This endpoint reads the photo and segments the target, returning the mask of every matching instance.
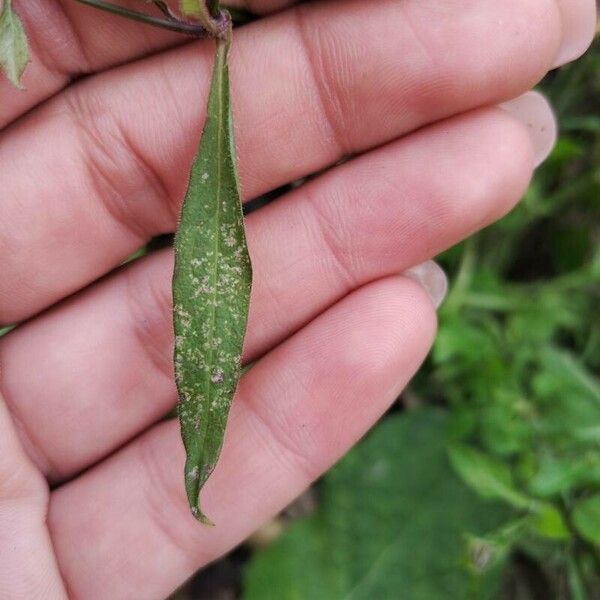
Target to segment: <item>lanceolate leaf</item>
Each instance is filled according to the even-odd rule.
[[[251,282],[251,267],[246,243],[237,175],[231,113],[228,58],[229,42],[218,41],[206,122],[198,154],[194,162],[188,192],[184,203],[180,225],[175,241],[176,260],[173,286],[175,339],[175,369],[179,398],[179,412],[183,439],[187,454],[185,473],[186,490],[193,514],[203,523],[210,523],[199,508],[199,492],[215,467],[221,449],[228,415],[240,375],[240,361],[247,320]]]
[[[180,4],[181,12],[185,15],[191,17],[202,18],[208,19],[210,14],[206,5],[205,0],[180,0]]]
[[[9,80],[16,86],[21,87],[20,79],[29,61],[29,55],[27,38],[22,24],[19,18],[12,9],[12,0],[5,0],[0,15],[0,67],[5,73]]]

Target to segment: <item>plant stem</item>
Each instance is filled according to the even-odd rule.
[[[152,3],[166,16],[168,20],[174,19],[174,15],[173,14],[166,3],[162,0],[152,0]]]
[[[168,16],[162,17],[158,17],[144,13],[128,9],[124,7],[100,0],[75,0],[81,3],[89,6],[133,20],[176,32],[185,34],[200,38],[207,37],[211,37],[211,33],[206,30],[203,26],[196,24],[180,21]],[[225,20],[221,16],[220,21]]]

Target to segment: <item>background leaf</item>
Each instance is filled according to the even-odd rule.
[[[193,165],[190,183],[183,207],[181,220],[175,240],[175,268],[173,285],[175,342],[175,371],[179,397],[179,413],[183,438],[187,454],[185,473],[186,488],[192,512],[203,522],[207,522],[198,505],[200,490],[214,469],[220,453],[231,403],[240,375],[240,361],[247,322],[251,284],[251,268],[246,242],[236,166],[230,99],[229,71],[227,61],[228,43],[218,41],[207,118],[198,154]]]
[[[539,462],[539,468],[530,483],[530,491],[541,497],[547,497],[556,496],[581,487],[588,486],[600,487],[600,450],[595,450],[590,449],[586,454],[555,458],[550,456],[543,456]]]
[[[449,448],[449,455],[453,466],[467,484],[483,497],[488,498],[500,499],[519,509],[527,509],[532,506],[532,501],[526,496],[522,494],[514,487],[511,472],[507,465],[463,444],[455,444]]]
[[[598,494],[578,503],[573,512],[572,518],[575,526],[583,538],[594,544],[600,545],[600,494]]]
[[[21,78],[29,61],[29,52],[27,39],[25,31],[21,21],[12,8],[12,0],[4,0],[3,8],[0,14],[0,67],[4,72],[10,81],[17,87],[21,88]]]
[[[446,455],[448,420],[444,412],[428,409],[397,415],[388,419],[327,475],[323,483],[320,509],[316,515],[297,523],[277,542],[253,561],[247,575],[246,600],[292,599],[331,600],[370,600],[374,598],[405,598],[413,600],[489,598],[496,588],[498,570],[493,547],[486,544],[479,545],[474,564],[467,557],[467,534],[480,535],[493,529],[507,512],[500,505],[482,500],[462,483],[453,472]]]

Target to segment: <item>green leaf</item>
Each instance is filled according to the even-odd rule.
[[[21,78],[29,61],[29,52],[27,38],[24,28],[21,21],[12,8],[12,0],[4,0],[2,11],[0,14],[0,67],[12,83],[19,88],[22,88],[21,83]]]
[[[600,407],[600,381],[588,372],[577,359],[571,353],[555,348],[549,347],[544,349],[541,354],[541,358],[545,367],[550,371],[560,374],[564,379],[567,389],[575,390],[588,396],[590,400]]]
[[[497,528],[508,513],[502,505],[482,500],[455,475],[447,459],[446,446],[450,423],[446,413],[432,409],[425,409],[389,417],[378,426],[371,435],[345,457],[323,480],[318,513],[296,523],[273,545],[254,557],[247,572],[244,598],[248,600],[363,600],[400,598],[424,600],[477,598],[481,600],[494,596],[505,555],[496,556],[496,545],[483,542],[474,550],[472,539]]]
[[[451,462],[458,473],[467,484],[485,498],[501,499],[517,509],[530,509],[534,502],[515,488],[510,470],[505,464],[463,444],[454,444],[448,449]]]
[[[211,14],[215,14],[219,4],[218,0],[180,0],[180,7],[181,11],[184,15],[198,19],[205,27],[212,19]]]
[[[594,544],[600,545],[600,493],[577,504],[573,512],[572,517],[574,526],[584,539]]]
[[[575,456],[571,455],[559,458],[545,456],[541,459],[538,470],[530,482],[529,489],[534,495],[545,497],[555,496],[566,493],[570,490],[574,490],[582,486],[600,486],[600,452],[589,451],[582,456]]]
[[[198,506],[200,490],[214,469],[220,453],[231,402],[239,380],[241,355],[247,322],[252,274],[245,236],[236,164],[230,98],[229,70],[227,61],[229,42],[218,41],[206,123],[198,154],[193,165],[189,188],[183,206],[181,220],[175,241],[175,269],[173,285],[175,342],[175,371],[179,397],[179,412],[183,439],[187,454],[185,473],[186,490],[193,514],[204,523],[209,522]]]
[[[538,422],[539,431],[548,439],[552,439],[554,447],[558,450],[577,449],[575,454],[582,456],[584,447],[589,445],[590,449],[598,447],[600,427],[600,383],[579,357],[571,353],[551,346],[537,350],[540,369],[531,379],[532,388],[537,398],[541,418]],[[593,316],[589,315],[589,320],[593,323]]]
[[[569,530],[560,511],[556,507],[551,504],[542,504],[530,518],[531,525],[537,534],[548,539],[557,540],[564,540],[569,539],[571,535]]]
[[[204,0],[180,0],[180,9],[183,14],[189,16],[193,17],[197,17],[201,15],[208,15],[206,4]]]

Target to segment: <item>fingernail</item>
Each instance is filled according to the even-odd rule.
[[[580,57],[590,46],[594,38],[598,24],[597,4],[592,0],[558,0],[558,4],[562,18],[563,35],[562,42],[554,63],[554,67],[560,67]]]
[[[558,2],[562,18],[563,30],[562,43],[553,67],[559,67],[580,57],[590,46],[594,38],[597,25],[597,8],[595,0],[559,0]]]
[[[556,144],[558,133],[558,124],[553,110],[547,99],[539,92],[532,91],[512,100],[504,103],[499,106],[525,125],[530,136],[534,152],[535,167],[537,167],[547,159]]]
[[[410,268],[404,272],[405,276],[419,283],[431,299],[436,309],[439,308],[446,298],[448,291],[448,279],[443,269],[435,262],[431,260]]]

